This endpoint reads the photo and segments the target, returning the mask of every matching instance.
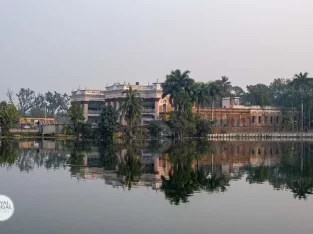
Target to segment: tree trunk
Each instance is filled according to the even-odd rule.
[[[309,122],[308,127],[308,131],[310,131],[310,127],[311,123],[310,116],[311,110],[310,108],[308,112],[309,116],[308,114]]]
[[[129,135],[132,140],[133,137],[133,124],[131,119],[130,124],[130,130]]]
[[[213,120],[214,114],[214,97],[212,100],[211,114],[211,120]]]
[[[300,122],[301,124],[300,129],[302,133],[304,129],[303,123],[304,125],[303,117],[304,119],[303,112],[303,99],[301,99],[301,115],[300,113],[301,118]]]

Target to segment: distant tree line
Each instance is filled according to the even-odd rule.
[[[29,115],[38,117],[51,116],[57,116],[55,117],[61,116],[67,113],[70,102],[70,97],[66,93],[62,94],[55,91],[49,91],[43,94],[41,93],[37,93],[29,88],[22,88],[14,95],[13,91],[9,90],[6,94],[10,103],[13,103],[17,108],[21,116]]]

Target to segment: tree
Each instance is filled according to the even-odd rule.
[[[19,92],[15,95],[18,97],[18,105],[21,115],[25,115],[27,111],[34,107],[36,94],[35,93],[34,91],[28,88],[27,89],[21,88]]]
[[[205,103],[207,103],[209,100],[209,89],[207,84],[202,82],[195,82],[192,91],[192,98],[197,108],[197,112],[199,113],[200,109],[200,107],[203,107]]]
[[[147,127],[147,128],[149,132],[150,136],[157,138],[161,137],[162,135],[163,134],[170,133],[170,130],[168,126],[163,121],[159,121],[157,120],[155,121],[150,121]]]
[[[134,182],[138,182],[142,173],[142,167],[143,165],[141,160],[141,156],[138,155],[135,148],[131,145],[127,148],[126,154],[125,156],[120,158],[118,165],[118,175],[122,177],[122,181],[128,188],[130,190]]]
[[[125,95],[124,101],[120,108],[121,114],[121,115],[126,121],[128,126],[128,130],[130,138],[134,137],[133,136],[134,126],[135,125],[137,121],[141,119],[141,113],[143,108],[142,104],[143,102],[138,91],[137,90],[133,90],[131,86],[129,86],[129,89],[122,92],[123,96],[125,93]]]
[[[216,82],[211,82],[213,83],[209,83],[209,94],[211,97],[212,104],[211,109],[211,120],[215,119],[214,118],[214,102],[216,101],[217,97],[221,95],[221,91],[220,88]]]
[[[168,123],[171,129],[174,134],[174,137],[178,139],[182,139],[185,136],[193,135],[196,131],[195,120],[192,115],[191,113],[187,114],[183,112],[181,112],[175,111],[177,112],[173,112],[170,114],[170,118],[168,122]]]
[[[2,140],[0,147],[0,166],[5,165],[11,166],[11,165],[15,163],[18,154],[17,153],[16,146],[14,146],[13,142],[11,142],[7,140]]]
[[[0,103],[0,124],[1,132],[2,136],[6,136],[10,134],[10,128],[14,127],[19,121],[19,117],[20,119],[19,113],[15,106],[12,104],[8,104],[4,101]]]
[[[101,141],[106,141],[111,142],[113,139],[114,134],[117,130],[119,126],[118,119],[118,114],[116,110],[112,107],[107,107],[105,106],[102,111],[98,125],[99,129],[98,130],[98,135]]]
[[[79,122],[77,127],[77,131],[80,135],[81,133],[81,137],[83,141],[89,140],[89,139],[93,138],[92,130],[92,126],[91,122],[87,121],[88,122]]]
[[[244,91],[241,87],[237,86],[233,86],[231,89],[231,96],[236,97],[240,97],[244,96],[245,92]]]
[[[262,106],[262,107],[270,104],[270,95],[268,86],[263,84],[258,84],[256,85],[247,85],[247,90],[248,92],[246,98],[246,102],[248,102],[252,105],[258,105]]]
[[[291,86],[293,86],[298,93],[301,99],[301,114],[300,112],[301,119],[300,124],[301,122],[300,129],[302,132],[303,130],[304,125],[303,122],[303,102],[304,98],[307,93],[309,87],[312,87],[313,82],[313,79],[308,77],[308,73],[306,72],[302,73],[301,71],[299,74],[295,74],[293,79],[291,82]]]
[[[70,99],[68,95],[67,94],[63,94],[63,95],[55,91],[53,93],[49,91],[45,94],[44,99],[45,97],[45,104],[44,104],[47,110],[47,113],[52,116],[64,113],[65,112],[68,110],[68,104]]]
[[[194,80],[189,77],[190,71],[186,71],[182,73],[179,69],[174,70],[176,71],[171,71],[171,73],[166,76],[166,80],[165,81],[162,85],[163,91],[162,98],[163,98],[168,95],[169,95],[169,100],[171,105],[174,106],[175,110],[182,109],[183,109],[182,104],[183,104],[182,99],[183,101],[182,96],[186,96],[187,94],[190,98],[191,97]]]
[[[69,109],[69,113],[68,113],[70,118],[73,123],[74,127],[74,132],[77,133],[78,133],[78,124],[84,121],[83,108],[79,102],[74,101],[71,103],[71,107]]]
[[[200,119],[201,118],[197,116],[196,119],[196,130],[197,136],[202,137],[207,137],[207,135],[211,132],[213,127],[212,122],[208,120],[204,120]]]
[[[225,97],[226,96],[231,96],[232,87],[231,82],[230,82],[228,77],[224,76],[222,76],[220,80],[216,80],[215,82],[219,88],[220,90],[220,94]]]

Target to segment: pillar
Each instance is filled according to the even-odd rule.
[[[84,121],[88,121],[88,101],[84,101],[83,104],[83,109]]]
[[[116,107],[117,112],[118,111],[120,107],[119,102],[120,101],[116,101],[116,106],[115,104]]]
[[[159,119],[159,99],[155,99],[155,118],[156,120]]]

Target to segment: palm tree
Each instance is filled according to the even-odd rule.
[[[196,82],[193,87],[192,99],[195,104],[197,108],[197,112],[199,115],[200,107],[203,107],[205,102],[207,102],[209,98],[209,94],[208,85],[202,82]]]
[[[193,83],[194,83],[194,80],[189,77],[190,71],[187,70],[182,73],[179,69],[174,70],[176,71],[171,71],[171,73],[166,76],[166,81],[162,84],[163,92],[162,98],[163,98],[168,95],[169,95],[169,99],[170,103],[177,111],[177,108],[183,109],[181,102],[180,104],[178,104],[176,99],[183,93],[190,95],[191,95]]]
[[[301,71],[299,74],[295,74],[293,79],[291,83],[292,86],[299,92],[301,100],[301,116],[300,114],[301,120],[301,131],[303,131],[303,102],[304,96],[306,92],[309,85],[312,85],[312,81],[313,79],[308,77],[308,73],[306,72],[302,73]]]
[[[143,102],[138,91],[137,90],[133,90],[131,86],[129,86],[129,89],[122,92],[123,96],[125,93],[125,98],[123,103],[120,108],[121,114],[125,119],[127,123],[129,130],[130,137],[132,138],[133,134],[133,130],[134,124],[141,118],[142,108],[143,110],[142,102]]]
[[[210,83],[209,84],[209,95],[210,95],[212,99],[211,116],[211,120],[213,120],[214,116],[214,103],[217,97],[221,95],[221,91],[218,85],[214,82]]]
[[[219,83],[219,84],[221,88],[221,91],[222,95],[227,96],[231,94],[232,89],[231,82],[230,82],[228,77],[224,76],[221,77],[221,80],[216,81]]]
[[[118,175],[122,177],[122,181],[128,188],[130,190],[134,182],[138,182],[141,176],[143,167],[141,155],[140,157],[137,153],[136,147],[135,149],[132,144],[130,147],[128,147],[126,155],[119,160],[118,165]]]

